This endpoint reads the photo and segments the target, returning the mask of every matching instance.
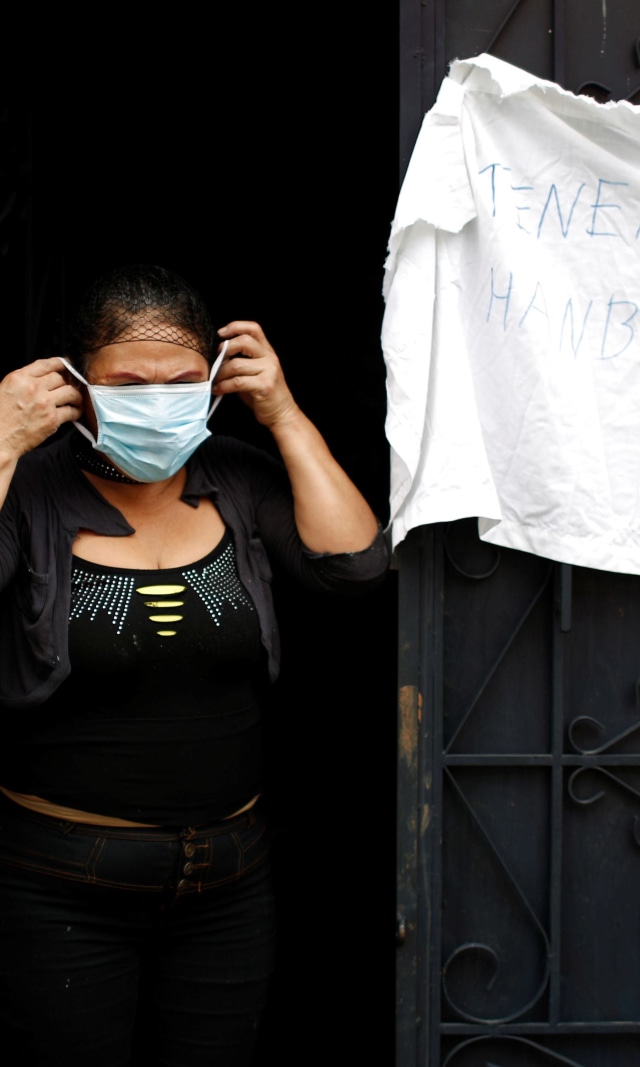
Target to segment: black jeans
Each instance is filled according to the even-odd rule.
[[[250,1063],[273,960],[274,922],[266,827],[256,810],[212,826],[176,831],[144,828],[118,829],[64,822],[31,813],[3,798],[0,804],[0,1025],[13,1062],[36,1067],[63,1064],[70,1067],[119,1067],[138,1062],[154,1067],[243,1067]]]

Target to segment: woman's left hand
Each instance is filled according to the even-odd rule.
[[[286,383],[278,357],[266,338],[258,322],[236,320],[221,328],[218,332],[223,341],[228,341],[225,359],[215,379],[213,393],[218,396],[237,393],[252,410],[258,422],[273,430],[276,426],[296,416],[299,410]]]
[[[228,343],[225,359],[215,380],[213,392],[218,395],[237,393],[252,409],[257,419],[272,432],[289,477],[293,494],[295,519],[299,535],[307,548],[320,553],[354,552],[368,548],[376,536],[378,524],[366,501],[333,457],[320,433],[299,408],[289,390],[276,354],[257,322],[233,321],[218,331],[221,338]]]

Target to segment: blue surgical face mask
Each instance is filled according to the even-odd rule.
[[[98,435],[96,439],[86,427],[75,421],[75,426],[92,444],[94,448],[105,455],[130,478],[140,482],[150,483],[170,478],[181,468],[196,449],[210,434],[206,423],[222,398],[218,397],[211,404],[211,386],[224,357],[228,342],[224,343],[222,351],[212,366],[208,381],[200,383],[187,383],[115,386],[98,386],[89,384],[65,359],[64,364],[71,373],[87,386],[97,421]]]

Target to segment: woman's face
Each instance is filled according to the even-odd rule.
[[[208,380],[210,370],[207,360],[200,353],[177,344],[152,340],[119,342],[95,350],[91,355],[85,375],[90,385],[115,386],[185,383],[198,383]],[[95,436],[97,432],[96,420],[89,396],[85,395],[84,415],[86,424]]]

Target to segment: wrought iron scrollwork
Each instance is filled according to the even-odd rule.
[[[445,552],[448,560],[457,573],[466,578],[476,580],[483,580],[491,577],[497,570],[501,561],[501,553],[500,548],[489,543],[480,541],[476,533],[474,543],[474,549],[481,548],[486,555],[491,561],[489,565],[477,570],[470,570],[468,566],[461,562],[459,547],[455,540],[455,533],[463,527],[465,534],[468,530],[468,525],[466,521],[460,521],[456,523],[448,525],[445,537]],[[475,524],[475,519],[469,521]]]
[[[610,100],[612,93],[612,87],[606,86],[599,82],[590,80],[583,83],[576,89],[576,93],[589,96],[600,103],[604,103]]]
[[[640,730],[640,722],[634,723],[602,744],[590,747],[581,746],[576,739],[576,732],[587,725],[594,728],[600,734],[604,733],[605,727],[600,721],[590,716],[579,716],[571,722],[568,731],[569,740],[576,752],[582,755],[596,755],[601,754],[612,748],[618,743]]]
[[[595,765],[577,768],[570,776],[567,789],[571,798],[577,805],[588,806],[595,803],[605,795],[605,789],[600,789],[590,795],[578,795],[575,788],[576,781],[588,774],[600,775],[614,783],[618,787],[640,800],[640,792],[621,779],[610,771],[600,766]]]
[[[447,769],[446,774],[462,803],[475,824],[504,875],[521,910],[543,945],[545,961],[543,973],[536,990],[526,1003],[502,1015],[491,1018],[466,1010],[451,993],[449,977],[451,970],[470,956],[484,957],[490,967],[485,987],[485,993],[492,990],[500,974],[501,966],[499,956],[491,946],[479,941],[468,942],[457,946],[449,956],[443,968],[442,986],[445,999],[451,1009],[465,1021],[495,1025],[508,1022],[524,1015],[535,1005],[543,994],[548,984],[550,947],[547,935],[520,885],[481,822],[476,812],[453,775]]]
[[[546,1067],[550,1064],[564,1065],[564,1067],[586,1067],[585,1064],[547,1048],[525,1037],[485,1035],[464,1041],[449,1053],[443,1062],[442,1067],[450,1067],[461,1054],[475,1047],[484,1045],[497,1046],[498,1056],[500,1055],[499,1049],[504,1047],[507,1052],[515,1046],[525,1049],[527,1053],[526,1067]],[[485,1058],[486,1053],[481,1053],[482,1059],[482,1067],[507,1067],[499,1060]],[[488,1054],[493,1057],[493,1049]]]

